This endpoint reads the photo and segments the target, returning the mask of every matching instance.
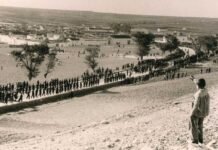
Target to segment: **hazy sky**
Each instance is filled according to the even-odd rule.
[[[53,9],[84,10],[88,10],[100,12],[111,12],[118,13],[137,14],[152,15],[183,16],[206,17],[218,17],[218,0],[0,0],[0,5],[3,6],[29,7],[34,8],[46,8]]]

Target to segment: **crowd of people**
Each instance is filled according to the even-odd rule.
[[[188,76],[187,72],[180,72],[172,71],[170,72],[166,72],[164,76],[164,79],[167,80],[172,80],[177,78],[177,79],[181,78],[186,77]]]
[[[116,72],[116,73],[105,75],[104,79],[104,83],[117,82],[117,81],[126,79],[126,74],[122,72]]]
[[[106,83],[116,82],[120,80],[124,80],[126,78],[126,74],[124,72],[120,71],[115,71],[111,69],[106,68],[97,68],[94,73],[90,73],[87,71],[83,73],[81,77],[78,77],[60,80],[61,79],[53,79],[49,81],[46,81],[42,82],[38,81],[34,84],[30,84],[30,83],[26,81],[22,82],[19,82],[15,84],[14,83],[10,83],[5,85],[0,85],[0,102],[6,103],[6,105],[9,101],[14,102],[14,101],[21,102],[25,99],[32,99],[39,98],[45,96],[54,95],[66,92],[78,90],[85,88],[96,86],[97,86],[101,83],[100,82],[101,78],[103,82]]]
[[[180,72],[179,67],[175,67],[164,69],[164,66],[168,65],[162,60],[143,60],[145,61],[140,61],[136,64],[130,63],[123,65],[120,71],[118,67],[114,70],[107,68],[100,67],[96,69],[93,73],[89,73],[89,71],[84,72],[80,77],[65,79],[62,80],[58,79],[54,79],[47,81],[42,82],[38,81],[34,84],[29,84],[31,83],[25,81],[23,82],[19,82],[15,84],[10,83],[6,85],[0,85],[0,102],[8,103],[8,101],[14,101],[21,102],[25,99],[32,99],[39,98],[45,96],[53,95],[71,91],[79,90],[88,87],[99,86],[101,80],[105,84],[119,81],[127,79],[125,83],[135,83],[149,80],[150,78],[157,77],[163,75],[165,80],[169,80],[177,78],[182,78],[187,76],[187,72]],[[132,77],[133,72],[138,74],[142,73],[141,75]],[[207,68],[206,73],[211,72],[211,68]],[[201,73],[203,73],[203,69],[201,69]]]

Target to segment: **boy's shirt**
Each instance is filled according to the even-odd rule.
[[[201,117],[205,117],[209,115],[209,113],[210,99],[207,89],[199,89],[194,95],[194,100],[192,104],[192,114],[191,114],[192,116]]]

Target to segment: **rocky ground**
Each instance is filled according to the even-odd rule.
[[[114,88],[105,94],[100,93],[92,94],[84,99],[94,99],[98,102],[106,100],[111,102],[110,108],[104,107],[105,111],[112,115],[104,114],[102,118],[94,119],[92,113],[89,117],[85,116],[88,121],[81,124],[70,124],[69,122],[65,124],[56,123],[49,119],[46,124],[36,120],[38,112],[30,111],[25,114],[20,114],[13,113],[1,116],[0,121],[1,134],[0,137],[1,141],[0,149],[15,150],[13,149],[21,150],[25,149],[54,150],[104,150],[108,149],[115,150],[192,150],[196,149],[209,150],[218,149],[218,96],[217,73],[205,76],[209,84],[209,90],[211,97],[211,112],[209,117],[205,119],[205,124],[204,128],[205,136],[205,146],[198,146],[194,147],[188,144],[189,138],[188,124],[189,120],[189,113],[193,94],[193,87],[190,86],[188,79],[182,79],[166,82],[152,83],[145,85],[139,85]],[[118,112],[119,107],[113,110],[112,104],[117,105],[116,101],[125,102],[121,104],[120,108],[127,107],[127,104],[133,106]],[[96,112],[100,117],[102,109],[98,108],[97,104],[93,105],[91,100],[89,108],[92,107],[96,108]],[[40,113],[49,117],[50,113],[42,110],[41,108]],[[84,98],[79,98],[82,102]],[[120,92],[116,94],[108,94],[113,93]],[[64,123],[68,120],[62,120]],[[139,101],[144,98],[146,100]],[[75,106],[78,107],[81,103]],[[67,106],[63,105],[68,110]],[[46,120],[41,119],[46,123]],[[57,106],[53,104],[52,106]]]

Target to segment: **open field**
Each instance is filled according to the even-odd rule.
[[[77,46],[75,47],[71,47],[63,48],[65,52],[63,54],[62,52],[57,55],[58,60],[54,69],[47,77],[45,80],[44,75],[46,67],[45,67],[47,62],[45,61],[40,70],[41,72],[38,77],[34,78],[31,82],[35,82],[38,80],[42,81],[57,78],[62,79],[76,77],[81,75],[85,70],[89,69],[85,61],[85,55],[83,54],[85,47],[83,46]],[[9,54],[13,50],[19,50],[19,48],[10,48],[6,45],[0,45],[0,63],[3,68],[0,72],[1,73],[0,84],[4,84],[12,82],[24,81],[28,80],[25,69],[18,66],[17,68],[16,64],[17,64],[13,57]],[[98,59],[99,65],[101,67],[106,67],[114,69],[117,67],[121,68],[123,64],[132,63],[137,63],[137,58],[128,58],[123,57],[123,55],[130,52],[129,56],[136,56],[136,49],[137,51],[136,45],[130,45],[123,48],[112,46],[102,46],[101,48],[100,55],[104,54],[105,56]],[[218,67],[217,64],[213,64],[211,60],[197,65],[190,68],[179,70],[182,72],[187,72],[189,76],[191,74],[196,74],[200,73],[200,68],[202,67],[204,68],[211,67],[213,71],[218,71]],[[80,56],[78,58],[78,52],[81,52]],[[117,53],[119,49],[119,55]]]
[[[139,149],[148,147],[155,149],[156,147],[174,150],[186,150],[188,134],[188,113],[190,110],[192,98],[192,94],[195,90],[194,84],[187,78],[168,81],[164,81],[141,85],[133,85],[122,87],[118,87],[95,93],[87,96],[75,98],[59,102],[27,109],[17,112],[5,114],[0,117],[1,139],[1,144],[0,149],[24,149],[28,147],[28,149],[75,149],[73,150],[96,149],[98,150],[103,149]],[[212,100],[211,111],[211,116],[206,121],[205,132],[206,130],[205,138],[206,144],[212,140],[217,138],[217,105],[217,93],[218,73],[198,75],[197,77],[204,77],[207,81]]]
[[[78,53],[80,50],[81,54],[84,50],[84,47],[70,47],[72,48],[67,48],[65,49],[65,53],[59,53],[57,57],[59,60],[56,64],[56,66],[51,74],[48,74],[47,79],[45,80],[49,80],[53,78],[60,78],[58,79],[70,78],[79,76],[85,71],[88,69],[88,66],[84,63],[85,61],[84,55],[80,55],[80,57],[78,57]],[[1,46],[0,49],[0,63],[4,70],[0,70],[1,75],[0,82],[1,83],[17,82],[20,81],[28,80],[27,75],[26,77],[25,69],[20,67],[16,67],[16,63],[14,59],[11,55],[9,55],[12,50],[15,50],[15,48],[9,48],[6,46]],[[118,48],[110,47],[103,47],[101,50],[101,55],[103,52],[106,56],[107,57],[99,58],[99,66],[104,67],[108,67],[114,69],[117,67],[122,67],[123,64],[137,62],[137,59],[128,58],[124,58],[116,55],[117,49]],[[32,83],[38,80],[44,81],[45,79],[44,77],[46,61],[44,64],[42,64],[41,72],[37,78],[33,79]],[[124,50],[124,48],[119,48],[121,54],[122,53],[123,54],[127,52],[132,51],[133,54],[135,50],[134,46],[129,48],[127,46]]]

